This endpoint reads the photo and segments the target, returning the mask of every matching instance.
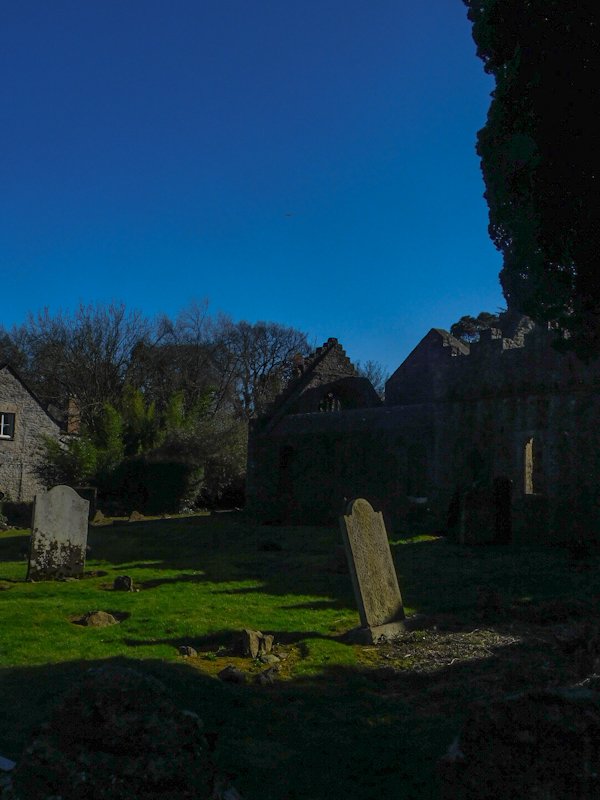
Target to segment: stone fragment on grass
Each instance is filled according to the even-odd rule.
[[[141,521],[145,519],[144,515],[135,510],[133,511],[132,511],[128,519],[129,522]]]
[[[119,591],[134,592],[133,580],[130,576],[124,575],[115,578],[113,585],[113,589]]]
[[[281,659],[276,655],[272,653],[259,653],[258,659],[261,663],[273,665],[279,663]]]
[[[252,658],[256,658],[261,654],[267,654],[271,652],[274,641],[274,636],[250,629],[244,629],[241,633],[238,640],[238,650],[244,656],[248,656]]]
[[[85,614],[77,620],[77,623],[84,626],[102,628],[117,624],[119,621],[113,615],[108,612],[102,611],[92,611]]]
[[[270,685],[276,682],[278,670],[280,669],[276,666],[272,666],[255,676],[254,681],[258,684],[262,686]]]
[[[187,645],[181,645],[179,648],[179,652],[182,656],[187,657],[193,657],[198,655],[197,650],[191,646]]]
[[[246,682],[246,674],[232,665],[229,665],[218,673],[218,677],[225,682],[229,682],[238,684],[242,684]]]

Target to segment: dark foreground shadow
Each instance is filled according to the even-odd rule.
[[[58,699],[88,668],[113,663],[134,668],[163,681],[177,705],[195,712],[202,718],[218,771],[228,776],[244,797],[268,800],[298,800],[309,797],[315,800],[361,800],[385,796],[429,800],[437,796],[432,768],[452,729],[438,730],[434,741],[429,737],[424,752],[420,741],[416,749],[414,733],[417,721],[403,701],[378,700],[367,675],[355,670],[328,671],[313,679],[284,682],[271,686],[225,684],[188,665],[130,659],[112,659],[100,662],[77,662],[0,670],[0,690],[4,699],[1,718],[0,754],[16,760],[37,726],[47,719]]]
[[[318,674],[302,675],[302,659],[295,665],[292,679],[265,686],[249,683],[242,685],[224,683],[202,671],[201,658],[169,662],[152,659],[118,658],[101,661],[80,661],[0,670],[0,754],[16,760],[35,727],[46,719],[54,703],[88,668],[102,664],[121,664],[154,676],[163,682],[178,706],[194,711],[203,719],[218,770],[229,776],[244,797],[265,800],[372,800],[388,797],[410,800],[435,800],[439,795],[435,765],[457,734],[473,701],[490,701],[516,691],[577,683],[593,660],[586,664],[548,636],[542,642],[540,626],[535,629],[522,628],[520,635],[486,646],[484,656],[460,660],[436,661],[435,646],[427,663],[417,662],[412,669],[393,647],[367,648],[372,658],[372,667],[324,666]],[[230,646],[234,632],[224,630],[192,641],[163,640],[172,645],[191,644],[201,652]],[[281,645],[297,645],[320,634],[305,631],[276,634]],[[488,623],[487,628],[500,634],[512,630],[510,623]],[[416,632],[414,640],[403,652],[415,651],[423,635]],[[146,642],[130,640],[132,648]]]

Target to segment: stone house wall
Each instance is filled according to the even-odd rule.
[[[0,367],[0,413],[14,414],[14,434],[12,438],[0,437],[0,489],[8,500],[28,503],[43,487],[35,475],[35,467],[39,463],[42,450],[42,441],[44,435],[59,439],[60,426],[46,411],[9,366]]]

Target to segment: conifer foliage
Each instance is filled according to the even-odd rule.
[[[525,313],[537,321],[553,320],[567,333],[566,343],[586,357],[600,352],[600,273],[597,266],[600,249],[600,222],[598,145],[600,130],[600,77],[599,40],[600,6],[591,0],[465,0],[478,52],[486,71],[496,78],[486,124],[479,133],[477,148],[481,161],[489,208],[490,234],[504,258],[500,279],[509,308]]]

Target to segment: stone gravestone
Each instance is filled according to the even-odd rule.
[[[37,494],[34,500],[31,542],[27,578],[36,580],[48,578],[81,576],[84,570],[87,540],[89,502],[83,499],[69,486],[59,485],[46,492]]]
[[[403,632],[405,614],[382,513],[375,512],[367,500],[358,497],[348,505],[347,514],[339,519],[361,623],[361,627],[351,632],[350,639],[356,642],[369,644],[391,639]]]

